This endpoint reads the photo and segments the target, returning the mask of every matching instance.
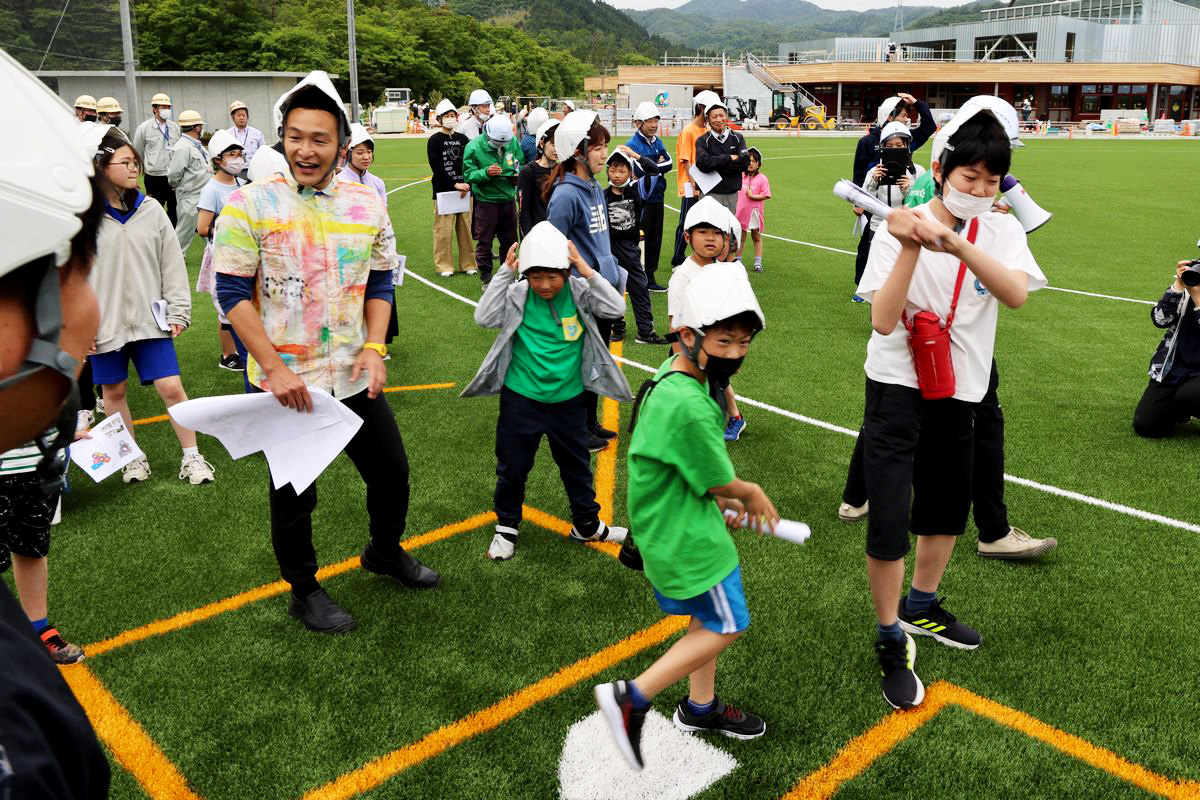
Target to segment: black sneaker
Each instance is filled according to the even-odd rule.
[[[894,708],[903,709],[915,707],[923,701],[925,694],[924,685],[913,669],[916,658],[916,645],[911,636],[905,634],[904,639],[880,638],[876,640],[875,649],[880,666],[884,699]]]
[[[393,558],[380,557],[369,543],[361,553],[360,562],[363,568],[369,572],[392,577],[408,588],[423,589],[436,587],[442,581],[439,573],[425,565],[402,549],[398,547],[398,554]]]
[[[648,291],[658,293],[668,292],[668,287],[662,285],[655,282],[653,282],[648,285]]]
[[[239,355],[235,353],[234,354],[222,355],[219,360],[219,367],[226,370],[244,372],[246,367],[243,361]]]
[[[651,331],[648,335],[643,335],[639,334],[635,339],[635,342],[640,344],[657,345],[665,345],[669,344],[669,341],[655,332]]]
[[[959,649],[970,650],[976,649],[981,642],[981,635],[972,628],[961,622],[954,615],[942,608],[940,598],[934,600],[931,606],[924,611],[914,614],[907,614],[904,597],[900,600],[899,623],[902,629],[911,634],[930,636],[942,644]]]
[[[626,680],[596,685],[593,691],[597,703],[612,732],[618,748],[625,757],[631,769],[640,773],[644,765],[640,749],[641,731],[648,708],[639,710],[634,708]]]
[[[712,710],[700,717],[691,712],[687,697],[683,697],[678,704],[673,716],[673,721],[676,727],[682,730],[691,732],[702,731],[713,731],[728,737],[746,740],[756,738],[763,735],[766,729],[765,723],[761,718],[730,705],[715,697]]]
[[[594,436],[602,439],[609,440],[616,438],[618,434],[614,431],[605,428],[598,423],[593,423],[589,425],[589,432]]]
[[[296,598],[293,594],[288,609],[289,613],[298,619],[310,630],[321,633],[334,634],[354,629],[357,625],[351,615],[335,603],[323,589],[319,589],[303,598]]]
[[[608,448],[609,440],[597,436],[589,433],[588,450],[592,453],[598,453]]]
[[[610,335],[609,341],[615,343],[624,341],[626,334],[625,326],[623,324],[619,326],[614,325]]]

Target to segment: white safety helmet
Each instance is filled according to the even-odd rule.
[[[532,109],[525,118],[526,130],[532,132],[536,133],[546,121],[550,118],[547,110],[539,106]]]
[[[513,132],[512,121],[510,117],[504,114],[500,114],[490,118],[484,125],[484,130],[485,134],[494,145],[501,146],[507,145],[513,138]]]
[[[730,230],[729,219],[730,215],[728,209],[714,198],[706,195],[696,202],[689,210],[685,218],[684,230],[689,232],[692,228],[702,225],[706,225],[722,231],[728,236]]]
[[[704,111],[704,117],[706,121],[710,112],[710,111],[717,108],[724,109],[728,113],[728,108],[722,101],[718,100],[706,105]]]
[[[117,137],[125,144],[129,144],[128,137],[117,127],[108,123],[100,123],[92,121],[86,121],[78,125],[77,134],[82,145],[84,154],[94,163],[101,154],[100,150],[102,141],[110,134]]]
[[[537,128],[536,135],[536,141],[539,146],[543,145],[546,138],[552,135],[557,127],[560,123],[559,119],[550,118],[544,122]]]
[[[207,148],[210,158],[215,159],[219,157],[227,150],[233,147],[241,148],[243,146],[225,129],[218,129],[210,138]]]
[[[518,273],[523,275],[530,269],[538,268],[546,269],[569,270],[568,241],[565,235],[549,221],[543,221],[536,224],[521,241],[518,258]]]
[[[756,316],[761,328],[765,328],[765,318],[744,269],[730,263],[719,262],[708,265],[698,272],[684,291],[679,316],[674,321],[678,327],[687,327],[699,332],[715,323],[748,311]]]
[[[67,259],[71,240],[83,225],[76,215],[91,207],[92,189],[89,179],[93,174],[92,155],[80,143],[78,122],[72,110],[43,83],[4,51],[0,49],[0,96],[6,109],[18,109],[22,123],[0,127],[0,148],[10,156],[0,180],[0,237],[5,243],[0,253],[0,277],[33,260],[55,253],[60,267]]]
[[[989,95],[981,95],[969,99],[952,119],[939,130],[931,146],[931,162],[936,161],[940,162],[949,140],[961,127],[966,122],[980,113],[987,113],[994,117],[1001,125],[1009,139],[1011,147],[1023,147],[1024,145],[1019,139],[1019,127],[1015,110],[1010,104],[1000,98]]]
[[[624,183],[618,184],[612,183],[611,185],[621,188],[629,186],[635,183],[637,179],[635,172],[635,160],[622,150],[616,149],[608,158],[606,164],[610,165],[615,161],[620,161],[627,165],[629,172],[629,177]]]
[[[572,112],[576,110],[575,103],[570,99],[563,99],[562,103],[564,107],[568,109],[568,112]]]
[[[247,178],[252,182],[267,178],[275,174],[287,174],[290,168],[287,162],[286,157],[273,147],[260,147],[251,160],[247,168]]]
[[[888,123],[889,119],[896,109],[903,101],[899,96],[894,96],[886,98],[879,106],[877,113],[877,124],[881,127]]]
[[[693,102],[693,105],[703,105],[706,109],[709,104],[716,102],[720,102],[721,97],[711,90],[703,90],[695,95]]]
[[[470,95],[468,101],[468,106],[492,106],[493,100],[488,92],[482,89],[476,89]]]
[[[344,145],[350,135],[351,121],[350,116],[337,91],[327,73],[322,70],[314,70],[286,92],[280,96],[275,105],[273,114],[276,124],[277,131],[282,135],[283,120],[290,105],[290,101],[303,89],[313,87],[330,98],[339,110],[340,143]]]
[[[900,136],[908,140],[911,147],[912,135],[910,126],[906,123],[897,121],[893,121],[885,125],[882,129],[879,138],[879,145],[882,149],[883,144],[890,138],[896,136]]]
[[[443,98],[434,110],[434,115],[435,119],[439,119],[447,113],[453,112],[457,115],[458,110],[454,103],[447,98]]]
[[[351,126],[351,133],[348,148],[352,151],[357,145],[368,142],[374,145],[373,139],[365,126],[360,123],[353,123]]]
[[[632,118],[634,122],[640,122],[655,118],[661,118],[662,112],[652,101],[644,101],[639,104],[635,110]]]
[[[595,111],[584,110],[582,111],[572,111],[563,118],[554,133],[554,141],[558,163],[562,163],[573,156],[582,144],[587,141],[588,133],[598,117]]]

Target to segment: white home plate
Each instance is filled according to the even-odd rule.
[[[567,734],[559,766],[560,798],[567,800],[687,800],[731,772],[738,764],[733,757],[696,736],[679,730],[664,716],[654,711],[647,715],[642,733],[641,750],[645,766],[641,773],[633,772],[617,748],[610,730],[600,711],[596,711],[573,725]]]

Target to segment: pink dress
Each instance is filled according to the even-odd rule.
[[[752,201],[747,196],[747,191],[769,198],[771,195],[769,182],[765,175],[760,172],[752,176],[744,175],[741,190],[738,196],[736,216],[744,231],[756,229],[765,231],[764,200]]]

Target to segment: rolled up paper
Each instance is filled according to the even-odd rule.
[[[843,179],[837,182],[833,188],[834,195],[849,202],[856,207],[863,208],[872,215],[882,218],[886,218],[891,214],[892,208],[849,180]]]
[[[760,533],[773,536],[796,544],[801,544],[807,541],[811,535],[811,529],[807,524],[793,520],[780,519],[776,524],[773,532],[767,525],[760,524],[751,528]],[[732,510],[725,510],[725,516],[729,519],[737,519],[738,513]]]

